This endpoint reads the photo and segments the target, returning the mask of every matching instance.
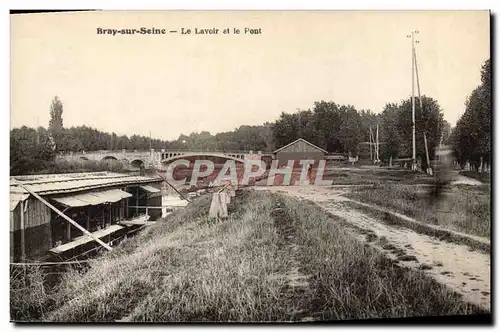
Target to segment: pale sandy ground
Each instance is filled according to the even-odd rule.
[[[455,176],[455,180],[451,182],[452,185],[463,184],[468,185],[472,185],[474,186],[478,185],[482,185],[483,184],[479,181],[475,179],[471,178],[458,174]]]
[[[290,196],[310,200],[330,213],[343,218],[357,227],[374,232],[378,238],[385,237],[390,244],[405,251],[407,255],[415,256],[418,261],[398,261],[400,265],[412,268],[418,269],[424,264],[433,268],[421,271],[458,293],[463,295],[466,300],[491,311],[490,300],[490,255],[472,250],[469,246],[443,241],[427,235],[418,233],[410,229],[388,225],[356,209],[349,207],[342,203],[350,200],[343,196],[349,189],[345,187],[308,186],[273,186],[271,187],[255,187],[255,190],[269,190],[273,192],[281,192]],[[367,236],[352,228],[346,230],[361,241],[367,241]],[[393,259],[397,259],[393,253],[384,249],[374,242],[369,243]],[[483,237],[480,241],[489,243],[489,239]]]

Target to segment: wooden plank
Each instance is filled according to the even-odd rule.
[[[24,227],[25,229],[24,221],[24,217],[25,213],[24,209],[25,205],[25,201],[21,201],[20,204],[21,205],[20,209],[21,217],[20,219],[21,225],[20,224],[21,230],[21,260],[23,260],[24,262],[25,256],[25,238]]]
[[[138,217],[131,220],[125,220],[120,222],[121,225],[131,226],[134,225],[139,225],[152,224],[152,222],[147,223],[150,217],[149,215],[142,215]]]
[[[27,188],[21,183],[20,183],[14,179],[10,179],[25,190],[51,209],[71,224],[73,225],[80,230],[85,234],[89,235],[91,237],[102,246],[106,249],[110,251],[113,249],[98,238],[93,236],[90,232],[81,226],[76,222],[67,216],[36,193]]]
[[[92,236],[86,236],[88,235],[81,236],[77,238],[73,241],[59,246],[50,250],[52,252],[58,254],[75,248],[81,245],[91,242],[94,238],[98,238],[106,236],[125,228],[120,225],[113,225],[109,227],[92,233],[91,232]]]

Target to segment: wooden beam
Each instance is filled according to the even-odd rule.
[[[24,261],[25,257],[25,234],[24,227],[25,229],[24,216],[24,211],[25,201],[21,201],[20,208],[20,220],[21,226],[20,224],[21,232],[21,261]]]
[[[43,203],[44,204],[59,215],[64,219],[87,235],[91,237],[98,243],[106,249],[110,251],[113,249],[108,245],[95,236],[90,232],[84,228],[82,227],[76,222],[67,216],[47,201],[36,193],[27,188],[27,187],[14,179],[11,179],[11,180]]]
[[[172,185],[167,181],[165,177],[164,177],[157,171],[156,170],[157,175],[161,177],[167,185],[168,185],[173,189],[185,200],[189,202],[191,201],[184,195],[179,191]]]
[[[137,185],[136,190],[136,215],[138,215],[138,210],[137,206],[139,205],[139,188]]]
[[[165,207],[170,207],[166,205],[164,206],[155,206],[139,205],[137,206],[131,206],[131,208],[148,209],[161,209]]]
[[[69,243],[71,240],[71,224],[67,224],[66,233],[66,238],[68,241]]]
[[[433,172],[429,169],[431,169],[429,157],[427,141],[426,137],[426,133],[424,130],[424,139],[426,155],[427,165],[427,173]]]

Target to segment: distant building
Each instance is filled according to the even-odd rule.
[[[104,242],[108,242],[128,232],[145,224],[149,220],[161,217],[161,209],[147,209],[152,206],[161,207],[161,193],[160,186],[163,179],[106,172],[93,172],[91,173],[78,173],[22,176],[11,177],[10,186],[10,245],[11,261],[17,261],[22,257],[33,259],[42,259],[52,255],[70,255],[76,251],[97,245],[95,241],[60,216],[54,211],[19,185],[19,182],[38,195]]]
[[[327,151],[301,138],[296,140],[274,151],[275,159],[279,160],[278,161],[278,168],[287,165],[290,160],[298,161],[299,160],[313,160],[315,161],[324,160],[327,153]]]

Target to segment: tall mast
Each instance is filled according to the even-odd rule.
[[[152,143],[151,134],[151,130],[149,130],[149,142],[150,154],[151,156]]]
[[[415,66],[415,70],[417,85],[417,90],[419,101],[419,103],[421,111],[423,110],[423,105],[420,90],[419,79],[418,70],[418,66],[416,52],[415,47],[413,50]],[[418,43],[418,41],[415,42]]]
[[[407,35],[407,37],[411,37],[412,47],[412,95],[411,99],[412,109],[412,170],[416,170],[416,151],[415,128],[415,88],[414,84],[415,78],[415,40],[414,35],[419,33],[417,32],[419,31],[413,31],[412,30],[411,35]]]
[[[370,151],[370,161],[373,161],[372,150],[372,134],[371,125],[369,128],[369,133],[370,145],[369,143]]]
[[[419,82],[418,67],[417,57],[415,48],[413,48],[414,59],[415,65],[415,71],[417,83],[417,89],[419,101],[420,111],[423,112],[423,104],[421,95]],[[426,129],[428,128],[424,128],[423,137],[424,135],[424,143],[426,155],[427,167],[427,173],[431,175],[432,175],[432,169],[430,165],[430,160],[428,151],[428,147],[426,135]],[[420,41],[416,41],[417,44]],[[439,120],[439,115],[438,117],[438,122]]]
[[[415,131],[415,107],[414,88],[414,78],[415,74],[414,69],[415,62],[414,61],[414,32],[412,32],[412,169],[415,170],[416,162],[416,152]]]
[[[37,145],[41,144],[40,143],[40,139],[39,126],[39,118],[37,115],[37,122],[36,131],[36,135]]]

